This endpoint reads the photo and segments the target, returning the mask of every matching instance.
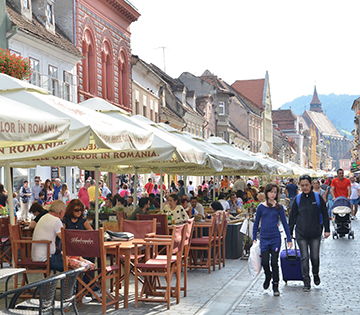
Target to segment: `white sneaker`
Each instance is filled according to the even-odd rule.
[[[86,304],[92,301],[93,298],[92,297],[84,296],[83,295],[82,302],[84,304]]]
[[[101,300],[102,296],[102,290],[101,289],[93,292],[96,294]],[[110,290],[106,290],[109,294],[110,294]],[[95,295],[92,295],[94,299],[96,298]]]

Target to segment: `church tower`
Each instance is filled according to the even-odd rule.
[[[314,87],[314,91],[313,98],[310,104],[310,111],[321,112],[323,112],[322,108],[322,104],[319,99],[318,96],[316,88],[316,84]]]

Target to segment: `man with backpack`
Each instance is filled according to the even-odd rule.
[[[299,246],[301,257],[301,267],[304,284],[303,291],[307,292],[311,290],[309,271],[309,257],[312,265],[313,279],[315,285],[320,285],[319,269],[320,261],[319,257],[322,231],[325,229],[324,237],[326,238],[330,236],[330,231],[329,216],[324,199],[317,193],[311,190],[311,177],[308,175],[304,175],[299,178],[302,193],[297,196],[292,205],[289,220],[290,233],[293,234],[294,227],[296,234],[296,240]]]

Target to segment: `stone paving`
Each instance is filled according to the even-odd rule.
[[[316,314],[360,314],[359,273],[360,243],[360,220],[353,220],[352,228],[355,232],[355,239],[353,240],[346,237],[338,239],[332,239],[332,236],[322,242],[321,246],[320,267],[320,273],[321,283],[318,287],[313,284],[310,292],[302,292],[302,282],[294,281],[288,281],[287,286],[282,280],[280,287],[281,297],[274,297],[271,289],[263,290],[262,286],[264,279],[262,272],[233,305],[227,315],[244,314]]]
[[[360,242],[360,220],[354,220],[352,227],[355,232],[355,239],[342,238],[334,240],[330,237],[322,242],[320,270],[321,283],[318,287],[312,283],[311,291],[306,293],[302,291],[303,282],[289,281],[286,286],[282,280],[280,286],[281,297],[274,297],[271,289],[263,290],[262,285],[264,278],[262,271],[254,280],[249,275],[246,264],[247,260],[226,260],[226,268],[217,269],[209,274],[204,270],[193,270],[188,272],[188,297],[181,297],[180,304],[176,304],[173,298],[170,310],[166,309],[165,303],[149,303],[139,302],[139,307],[135,309],[133,277],[131,277],[129,308],[124,310],[121,297],[119,310],[115,311],[113,307],[108,309],[107,314],[213,314],[217,315],[258,314],[360,314],[359,274]],[[91,302],[79,308],[80,314],[101,314],[101,304]],[[67,314],[74,314],[72,307]],[[0,290],[3,290],[3,283],[0,283]],[[0,300],[0,310],[3,305]]]

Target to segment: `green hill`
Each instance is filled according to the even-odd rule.
[[[349,95],[345,94],[337,95],[333,94],[325,95],[320,94],[319,98],[322,103],[322,108],[325,113],[333,124],[342,134],[347,136],[347,137],[352,139],[351,132],[354,128],[354,113],[351,108],[355,99],[359,98],[359,95]],[[313,95],[308,95],[299,97],[290,102],[283,104],[280,109],[290,109],[297,115],[302,115],[304,111],[310,109],[310,103],[312,99]]]

